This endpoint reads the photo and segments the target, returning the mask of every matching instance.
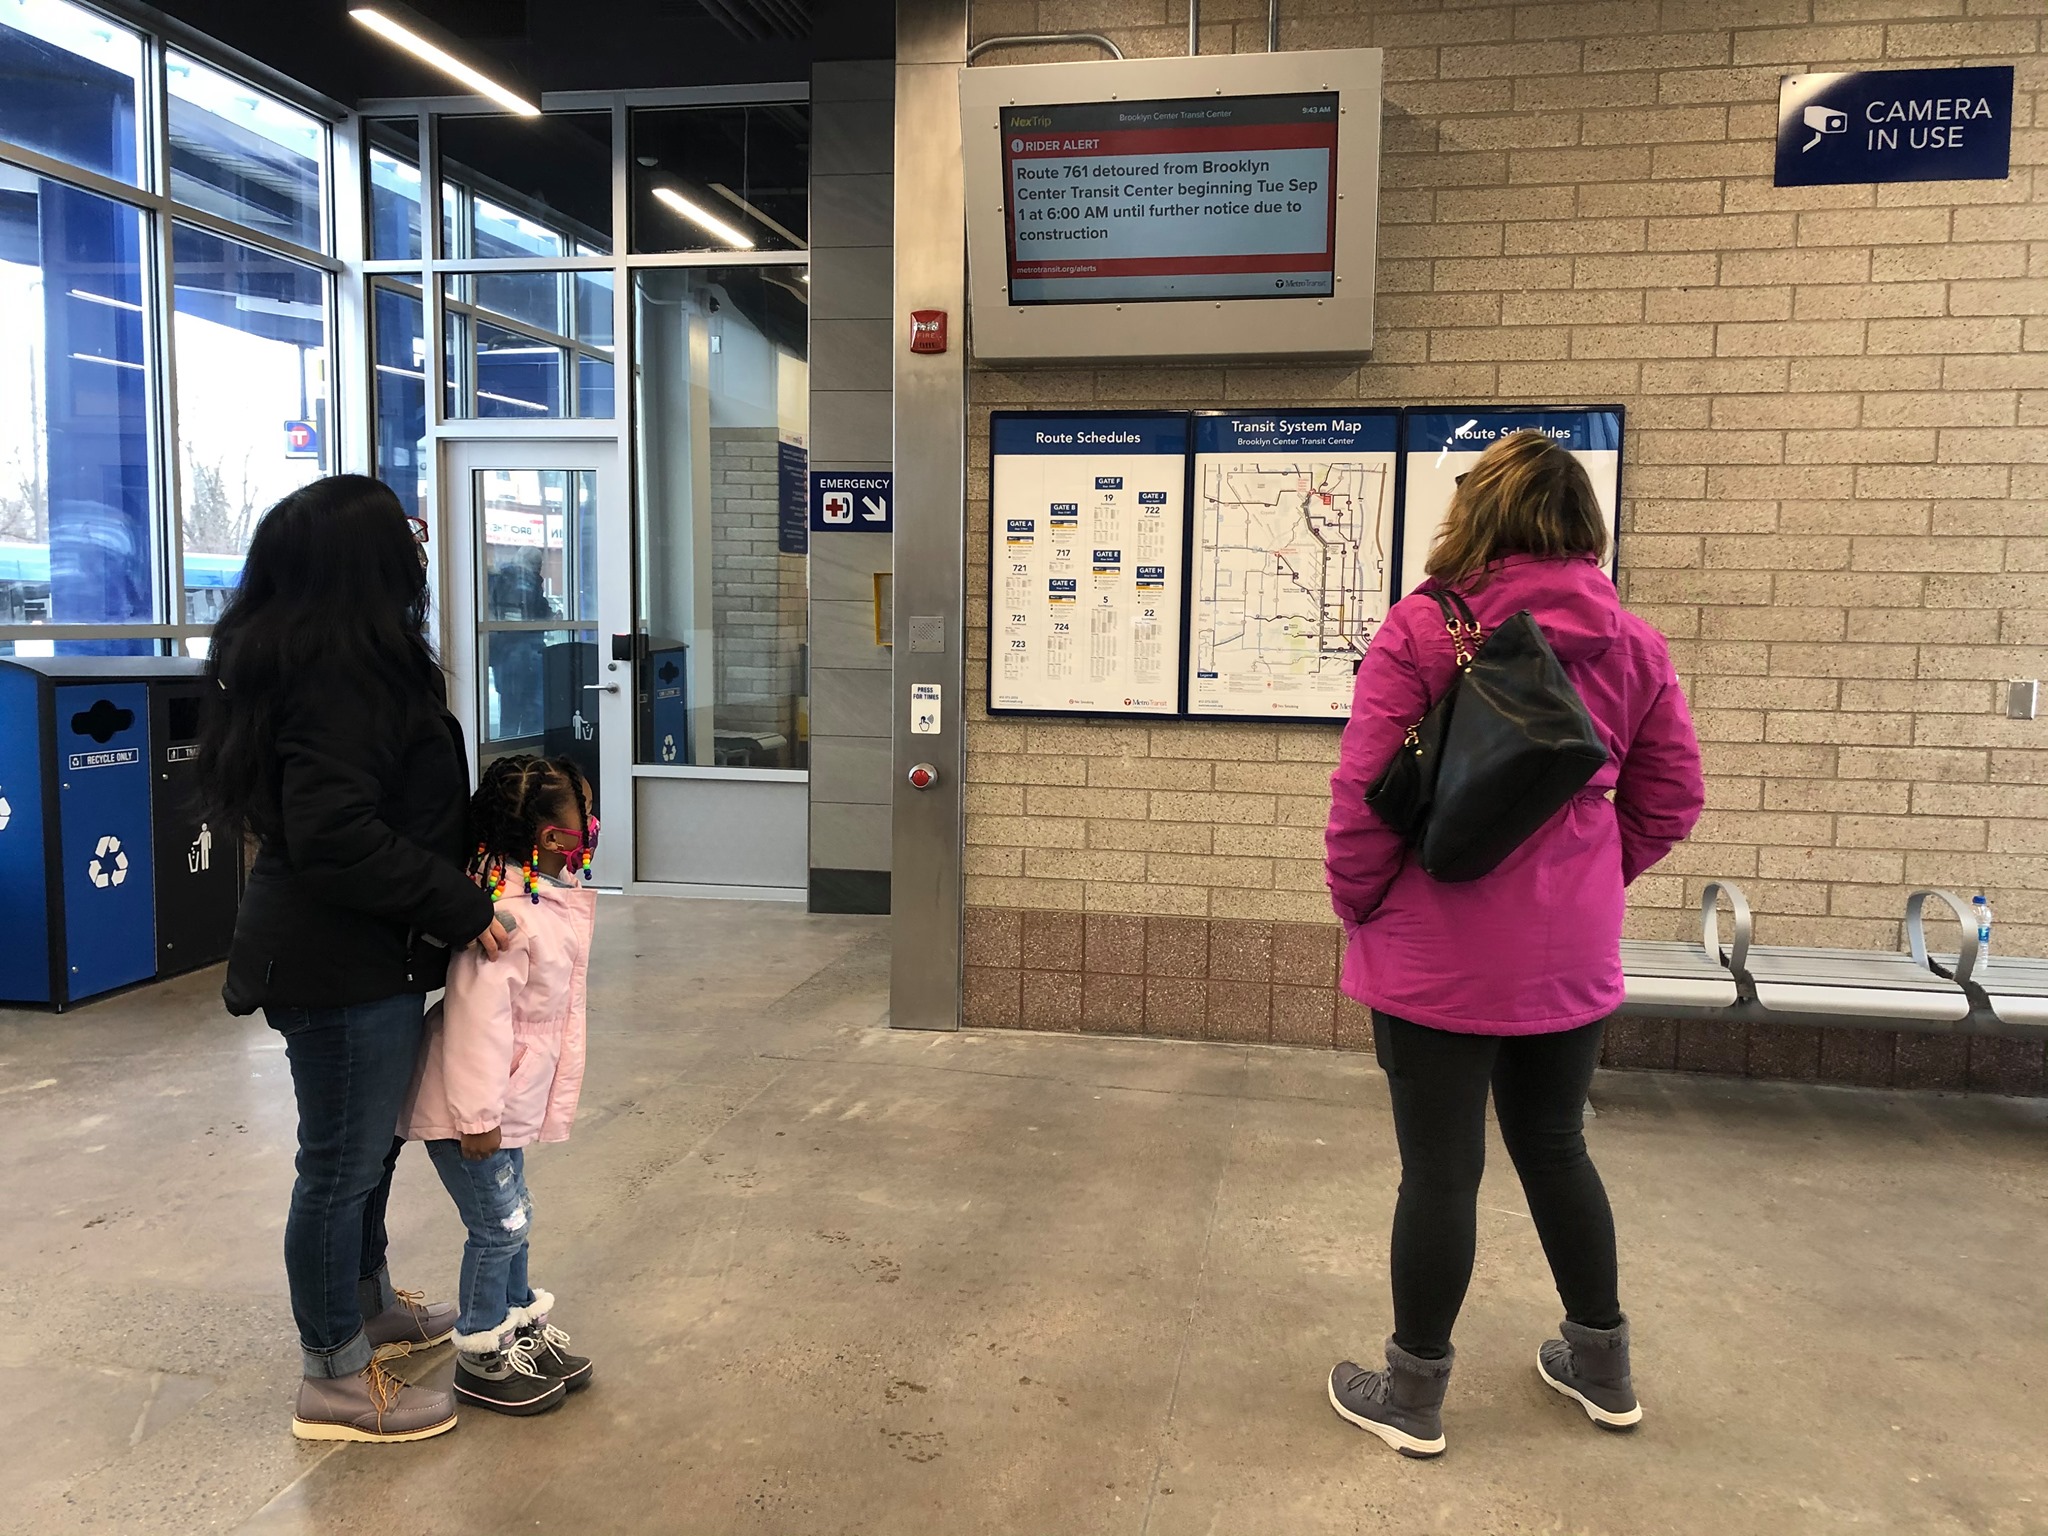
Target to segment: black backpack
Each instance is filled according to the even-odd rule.
[[[1610,758],[1583,702],[1529,611],[1523,610],[1485,636],[1463,597],[1447,588],[1430,588],[1454,645],[1458,668],[1445,692],[1407,732],[1401,747],[1365,792],[1365,803],[1415,850],[1425,873],[1444,882],[1472,881],[1492,871],[1575,795]]]

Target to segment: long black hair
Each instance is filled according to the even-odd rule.
[[[414,696],[443,697],[445,681],[425,632],[429,603],[426,572],[403,506],[390,488],[369,476],[335,475],[314,482],[284,497],[264,515],[253,534],[238,587],[213,631],[207,673],[214,683],[200,737],[199,772],[213,811],[229,824],[264,836],[276,832],[280,817],[276,733],[286,700],[297,688],[338,686],[368,689],[396,716]]]
[[[517,754],[496,759],[485,766],[470,806],[470,834],[476,845],[469,867],[470,875],[488,887],[503,876],[502,890],[514,889],[514,871],[523,871],[527,894],[534,892],[534,865],[542,828],[573,812],[575,829],[586,832],[591,809],[589,788],[580,767],[567,757],[554,758]]]

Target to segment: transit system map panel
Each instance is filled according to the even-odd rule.
[[[1356,665],[1390,608],[1393,567],[1398,411],[1202,415],[1195,418],[1187,705],[1189,716],[1348,720]]]
[[[1340,97],[1325,93],[1014,106],[1001,113],[1009,301],[1014,304],[1331,296],[1335,291],[1335,189]]]
[[[1623,409],[1619,406],[1588,407],[1464,408],[1448,407],[1408,408],[1401,428],[1404,462],[1399,596],[1412,592],[1423,582],[1430,549],[1446,518],[1458,478],[1467,472],[1488,446],[1516,431],[1531,429],[1545,433],[1564,446],[1586,467],[1609,532],[1608,573],[1614,575],[1620,498]]]
[[[1180,707],[1188,417],[1180,414],[998,414],[991,421],[992,515],[988,708],[991,713],[1177,715]]]

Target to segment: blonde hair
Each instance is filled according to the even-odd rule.
[[[1584,466],[1566,449],[1539,431],[1522,429],[1494,442],[1458,482],[1446,520],[1432,546],[1426,566],[1427,575],[1451,587],[1484,580],[1488,567],[1507,556],[1525,554],[1551,558],[1589,556],[1597,560],[1605,556],[1608,544],[1605,520]]]

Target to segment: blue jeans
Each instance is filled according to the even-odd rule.
[[[423,1044],[424,997],[407,993],[375,1002],[333,1009],[266,1008],[266,1021],[283,1035],[299,1113],[297,1172],[284,1239],[287,1276],[307,1377],[341,1377],[357,1374],[368,1365],[373,1351],[363,1331],[363,1320],[394,1301],[386,1269],[385,1214],[392,1174],[401,1145],[395,1131]]]
[[[507,1147],[483,1159],[466,1159],[457,1140],[437,1140],[427,1143],[429,1154],[467,1229],[460,1279],[461,1335],[495,1334],[503,1327],[512,1308],[529,1306],[535,1298],[528,1279],[528,1242],[534,1209],[524,1178],[524,1149]]]

